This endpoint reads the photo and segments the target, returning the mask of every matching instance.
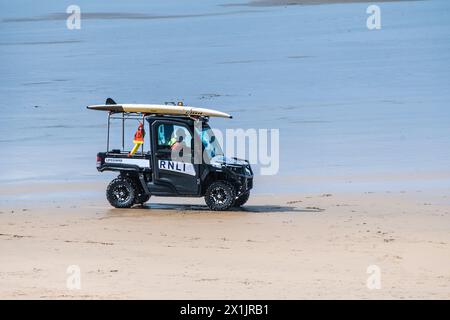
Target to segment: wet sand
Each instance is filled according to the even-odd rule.
[[[201,199],[154,198],[144,207],[124,210],[112,209],[103,197],[104,183],[41,185],[41,200],[4,202],[0,206],[0,298],[82,298],[145,299],[313,299],[323,298],[392,299],[448,299],[450,295],[450,233],[450,197],[444,192],[362,192],[322,194],[255,195],[243,209],[220,213],[209,212]],[[68,290],[66,269],[71,265],[79,265],[81,272],[81,290]],[[377,265],[381,271],[381,289],[369,290],[366,285],[369,265]],[[46,201],[45,197],[63,189],[70,197]],[[87,191],[94,195],[83,200],[79,193]],[[21,191],[10,187],[9,198]]]

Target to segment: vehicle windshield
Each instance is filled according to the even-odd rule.
[[[217,156],[223,156],[223,152],[219,142],[214,135],[214,133],[212,129],[207,124],[203,124],[202,131],[200,135],[204,148],[205,146],[205,151],[210,159],[211,159]]]

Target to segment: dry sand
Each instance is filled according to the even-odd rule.
[[[444,193],[405,192],[321,194],[255,195],[243,210],[220,213],[208,212],[201,199],[153,198],[145,208],[122,210],[110,208],[103,197],[104,183],[70,185],[69,193],[83,190],[93,192],[96,196],[82,200],[29,201],[14,201],[0,205],[0,298],[99,298],[128,299],[307,299],[330,298],[384,299],[405,298],[450,299],[450,198]],[[81,290],[68,290],[66,269],[71,265],[79,265],[81,272]],[[368,265],[377,265],[381,271],[381,289],[367,289],[366,282],[369,276],[366,272]],[[42,196],[69,186],[61,185],[39,185]],[[22,188],[0,187],[1,194],[12,198]]]

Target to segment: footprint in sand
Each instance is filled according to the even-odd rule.
[[[303,201],[301,200],[292,200],[294,201],[289,201],[285,203],[287,204],[291,204],[300,203]]]

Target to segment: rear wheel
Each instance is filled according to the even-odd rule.
[[[250,196],[250,192],[249,191],[247,192],[242,194],[238,197],[236,199],[234,205],[235,207],[239,207],[244,205],[248,200]]]
[[[234,205],[235,200],[236,196],[236,192],[234,186],[229,183],[225,181],[216,181],[211,184],[208,188],[205,195],[205,201],[208,206],[211,210],[218,211],[222,211],[227,210]]]
[[[112,206],[118,208],[129,208],[135,203],[136,193],[136,188],[131,180],[124,178],[119,177],[111,181],[111,182],[108,186],[106,191],[106,195],[107,199]]]

